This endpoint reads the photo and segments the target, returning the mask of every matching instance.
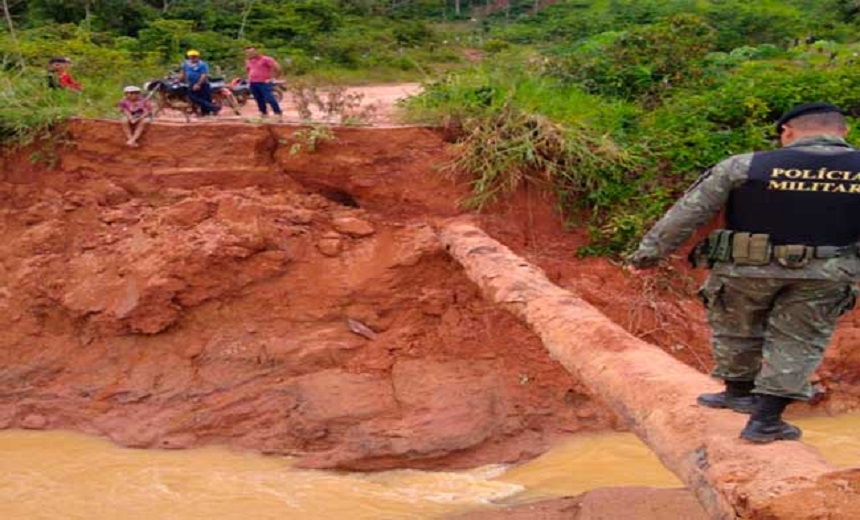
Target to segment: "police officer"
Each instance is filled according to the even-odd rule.
[[[715,365],[712,375],[726,382],[724,392],[698,396],[699,405],[752,414],[740,437],[755,443],[800,439],[800,429],[780,419],[785,407],[794,400],[808,400],[813,394],[808,378],[820,363],[839,316],[854,307],[854,284],[860,277],[857,243],[860,239],[860,153],[844,141],[848,131],[841,108],[823,102],[795,106],[781,117],[776,125],[783,147],[777,150],[737,155],[726,159],[705,173],[643,238],[637,251],[627,260],[635,269],[652,267],[683,244],[701,226],[725,205],[727,229],[715,231],[693,251],[693,259],[707,263],[713,270],[700,292],[708,311]]]

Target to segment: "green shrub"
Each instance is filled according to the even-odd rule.
[[[797,103],[825,100],[839,105],[855,116],[860,115],[860,100],[854,94],[854,80],[860,72],[860,66],[832,68],[810,66],[802,62],[746,62],[732,73],[724,76],[721,81],[707,88],[680,93],[660,107],[648,114],[642,121],[642,142],[654,156],[669,164],[688,181],[706,167],[730,155],[750,150],[768,148],[774,145],[775,134],[773,123],[782,113]]]
[[[554,192],[562,208],[588,207],[596,217],[604,206],[608,206],[629,195],[624,176],[636,161],[609,139],[585,127],[564,127],[553,122],[544,116],[514,108],[509,98],[501,106],[489,110],[484,117],[467,119],[462,123],[465,135],[459,144],[460,152],[450,167],[455,171],[468,172],[472,177],[473,196],[467,201],[467,205],[479,209],[502,194],[514,192],[525,184],[535,185]]]
[[[38,138],[47,136],[56,125],[74,115],[77,109],[77,95],[66,91],[50,90],[46,88],[45,77],[35,73],[26,74],[14,73],[0,73],[0,145],[17,144],[26,144]]]
[[[490,39],[484,43],[483,47],[486,52],[493,54],[495,54],[510,48],[510,44],[505,41],[497,39]]]
[[[427,25],[419,21],[410,21],[397,24],[392,31],[394,38],[399,45],[406,46],[417,46],[429,42],[434,39],[434,33]]]
[[[557,75],[579,82],[588,90],[596,93],[630,99],[659,96],[667,89],[677,86],[696,78],[706,55],[713,48],[714,31],[699,18],[692,15],[677,15],[663,22],[635,28],[627,32],[604,34],[582,44],[560,58],[554,69]]]
[[[810,29],[809,12],[785,2],[762,1],[754,2],[743,0],[732,0],[723,2],[711,2],[704,14],[705,20],[712,26],[718,29],[716,37],[716,48],[727,52],[739,47],[764,43],[776,44],[784,47],[788,45],[793,38],[806,36]]]
[[[597,231],[613,219],[613,208],[640,195],[635,173],[643,164],[642,159],[633,148],[623,146],[616,140],[633,131],[638,113],[634,107],[621,102],[604,100],[584,92],[579,87],[537,75],[529,67],[510,65],[515,62],[504,55],[462,74],[449,74],[444,79],[426,84],[423,94],[405,102],[413,121],[459,126],[461,134],[457,157],[450,166],[451,170],[472,176],[473,195],[467,202],[468,207],[481,208],[498,197],[525,184],[536,185],[553,192],[563,215],[572,219],[588,208],[592,227]]]

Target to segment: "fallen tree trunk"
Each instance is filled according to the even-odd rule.
[[[583,300],[551,283],[542,272],[468,222],[452,222],[441,228],[438,235],[452,257],[462,265],[468,277],[479,286],[486,296],[526,322],[541,339],[552,356],[610,406],[659,457],[664,464],[687,484],[713,519],[856,519],[860,508],[860,469],[839,471],[825,462],[815,450],[799,442],[780,442],[767,445],[751,445],[737,437],[747,417],[732,412],[698,407],[694,400],[702,391],[719,390],[720,384],[655,347],[631,335]]]

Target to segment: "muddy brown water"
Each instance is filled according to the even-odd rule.
[[[179,451],[139,450],[120,448],[105,440],[72,433],[11,430],[0,432],[0,518],[9,519],[246,519],[387,519],[440,518],[452,514],[543,497],[574,495],[598,487],[630,485],[657,487],[680,487],[680,482],[659,463],[654,455],[632,434],[614,433],[575,436],[538,459],[516,467],[486,466],[469,471],[435,472],[403,470],[374,473],[337,473],[296,469],[292,459],[237,452],[217,447]],[[843,466],[860,464],[860,414],[831,418],[811,418],[795,421],[804,429],[807,442],[817,447],[832,464]]]

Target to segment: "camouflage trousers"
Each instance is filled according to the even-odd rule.
[[[708,317],[712,330],[712,343],[715,365],[712,375],[723,380],[736,381],[755,381],[755,392],[801,400],[806,400],[813,396],[809,378],[822,361],[825,349],[833,334],[837,319],[854,306],[855,293],[851,284],[835,281],[762,278],[738,278],[712,274],[699,292],[708,310]]]

